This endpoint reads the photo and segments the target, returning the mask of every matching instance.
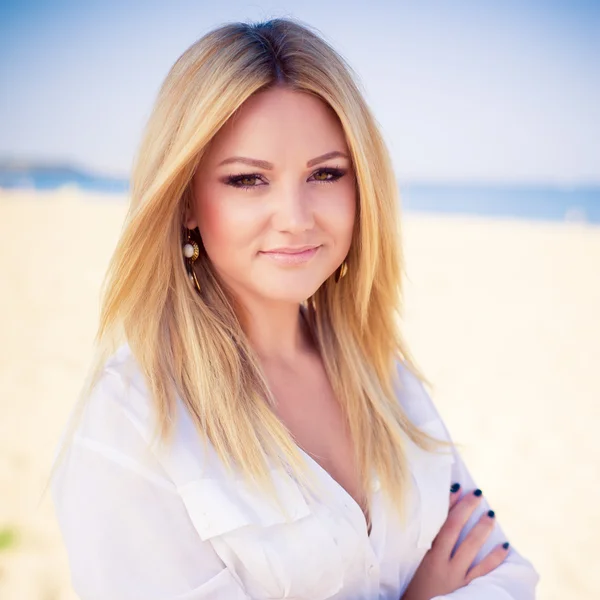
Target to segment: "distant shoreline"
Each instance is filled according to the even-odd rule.
[[[414,212],[485,216],[493,218],[511,218],[548,221],[563,221],[600,224],[600,186],[588,185],[575,186],[544,184],[490,184],[477,182],[467,183],[434,183],[414,182],[399,182],[400,197],[403,210]],[[106,196],[126,196],[130,190],[128,178],[108,177],[94,174],[74,167],[61,165],[35,165],[24,163],[4,163],[0,162],[0,191],[19,191],[37,193],[71,191],[78,193]]]

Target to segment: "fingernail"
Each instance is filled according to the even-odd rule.
[[[505,542],[502,546],[505,550],[509,548],[509,542]]]
[[[474,495],[478,497],[482,495],[482,491],[480,489],[476,489],[473,493]]]
[[[452,493],[456,493],[460,488],[460,484],[458,483],[454,483],[451,487],[450,489]]]
[[[487,514],[488,516],[488,517],[492,518],[496,515],[495,514],[493,510],[489,510]]]

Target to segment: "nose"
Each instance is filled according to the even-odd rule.
[[[281,191],[274,200],[273,225],[278,231],[295,234],[304,232],[311,229],[314,225],[314,215],[310,195],[306,190],[302,190],[299,186],[294,186],[290,185]]]

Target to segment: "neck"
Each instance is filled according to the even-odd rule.
[[[263,362],[287,362],[292,363],[311,349],[312,345],[311,339],[299,304],[286,302],[267,302],[255,300],[256,301],[244,302],[244,315],[242,321],[243,328],[253,348]]]

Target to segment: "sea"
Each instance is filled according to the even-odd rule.
[[[600,185],[581,186],[481,184],[471,183],[456,184],[401,182],[399,186],[403,211],[410,212],[421,212],[551,221],[563,221],[600,224]],[[44,168],[17,172],[0,169],[0,188],[20,188],[40,190],[51,190],[66,187],[109,194],[125,194],[128,190],[128,179],[110,178],[89,174],[76,169],[64,168]]]
[[[448,185],[432,184],[407,184],[399,186],[403,210],[410,211],[430,212],[533,220],[578,222],[594,224],[600,224],[600,186],[507,185],[459,184]]]

